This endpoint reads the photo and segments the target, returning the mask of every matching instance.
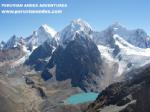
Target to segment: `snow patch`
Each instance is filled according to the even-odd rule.
[[[113,61],[114,61],[114,57],[113,59],[111,53],[113,49],[111,49],[108,47],[101,45],[99,45],[97,46],[102,56],[103,57],[108,60]]]
[[[113,36],[116,41],[115,42],[117,46],[118,44],[119,48],[123,51],[120,51],[124,54],[129,55],[135,55],[146,56],[150,56],[150,48],[143,49],[138,47],[136,47],[130,44],[121,37],[118,35],[116,34]]]
[[[44,28],[46,32],[51,34],[53,38],[55,36],[57,32],[46,24],[43,24],[45,25],[40,26]]]

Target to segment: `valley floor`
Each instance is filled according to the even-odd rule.
[[[40,75],[36,74],[29,74],[31,75],[21,76],[9,76],[1,75],[0,78],[0,112],[78,112],[76,111],[81,112],[86,106],[87,108],[88,103],[83,105],[65,105],[63,102],[66,98],[73,94],[81,92],[83,92],[83,91],[76,87],[72,87],[69,80],[60,82],[52,81],[44,82],[40,77]]]

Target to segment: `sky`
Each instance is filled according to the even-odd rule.
[[[72,20],[80,18],[86,21],[91,25],[94,30],[100,31],[104,29],[110,25],[116,22],[118,22],[123,25],[130,29],[142,28],[143,29],[149,34],[150,34],[150,0],[0,0],[0,3],[67,3],[68,7],[64,9],[64,13],[59,15],[45,14],[46,15],[34,14],[21,14],[15,15],[7,14],[9,15],[0,14],[0,41],[4,40],[5,41],[6,41],[14,34],[19,37],[21,36],[23,37],[27,37],[32,34],[33,31],[37,29],[43,24],[46,24],[58,31],[62,30],[66,25],[70,23]]]

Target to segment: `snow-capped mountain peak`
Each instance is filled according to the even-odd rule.
[[[56,33],[56,31],[47,25],[45,24],[43,25],[42,25],[35,31],[33,31],[33,34],[25,39],[26,40],[26,44],[29,48],[30,50],[34,50],[36,48],[40,45],[44,43],[44,42],[48,40],[52,40]]]
[[[80,19],[75,20],[71,21],[71,23],[65,27],[62,31],[58,33],[56,37],[61,43],[66,44],[71,41],[75,39],[77,37],[74,35],[78,34],[81,35],[79,34],[83,35],[83,33],[87,35],[91,35],[92,29],[90,25],[86,22]]]
[[[88,31],[92,30],[92,27],[85,21],[81,19],[75,19],[77,20],[73,20],[70,25],[70,28],[75,31],[81,30],[82,31]]]
[[[38,36],[36,36],[38,40],[38,44],[42,44],[44,42],[48,39],[51,39],[55,36],[56,32],[56,31],[48,26],[49,25],[43,24],[45,25],[40,26],[38,30],[36,31],[37,35]]]
[[[114,23],[104,30],[96,34],[96,37],[94,37],[96,41],[96,43],[105,44],[103,45],[108,45],[108,44],[113,42],[114,41],[113,39],[113,35],[118,35],[128,42],[129,43],[137,47],[142,48],[150,48],[150,38],[146,33],[144,30],[140,29],[132,29],[134,30],[128,29],[122,25],[118,23]]]
[[[44,31],[50,34],[51,34],[52,37],[54,37],[57,32],[52,28],[47,25],[48,24],[42,24],[44,25],[40,26],[37,32],[40,31]]]

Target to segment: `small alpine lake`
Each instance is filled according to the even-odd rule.
[[[99,93],[89,92],[85,93],[79,93],[72,95],[65,100],[64,99],[64,104],[76,105],[79,104],[89,102],[96,100],[97,97]]]

